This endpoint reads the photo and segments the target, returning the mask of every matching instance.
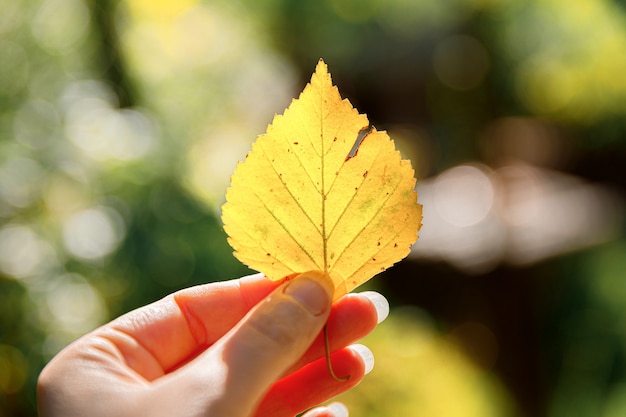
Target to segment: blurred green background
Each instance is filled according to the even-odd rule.
[[[340,90],[379,130],[387,130],[417,171],[419,200],[424,206],[424,225],[411,256],[370,283],[391,300],[392,316],[366,341],[376,355],[376,368],[356,390],[342,397],[356,416],[458,416],[609,417],[626,415],[626,235],[624,225],[626,175],[626,2],[619,0],[390,0],[123,0],[0,0],[0,416],[36,416],[35,385],[38,372],[53,355],[80,335],[122,313],[189,285],[234,278],[250,272],[232,257],[219,221],[219,208],[236,162],[243,159],[252,142],[302,89],[322,56]]]

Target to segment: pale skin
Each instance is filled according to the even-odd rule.
[[[376,307],[384,298],[378,294],[350,294],[331,304],[333,288],[327,277],[321,271],[309,271],[288,282],[273,282],[259,274],[235,280],[192,287],[170,295],[159,301],[126,314],[82,337],[59,353],[40,374],[38,385],[38,404],[41,417],[117,416],[248,417],[259,416],[292,417],[351,388],[361,381],[368,366],[366,358],[350,345],[373,330],[380,318]],[[336,381],[329,375],[324,357],[324,341],[321,330],[327,322],[333,354],[332,363],[336,374],[351,377],[346,381]],[[347,415],[340,405],[318,407],[306,412],[305,417],[338,417]]]

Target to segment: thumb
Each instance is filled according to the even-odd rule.
[[[233,412],[233,405],[244,415],[248,415],[275,381],[282,377],[286,370],[296,362],[310,346],[326,322],[329,314],[334,288],[329,276],[320,271],[308,271],[280,287],[248,313],[236,327],[217,343],[222,345],[213,347],[221,351],[222,361],[228,370],[221,403],[227,407],[224,411]]]

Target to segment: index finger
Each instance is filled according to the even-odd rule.
[[[99,333],[113,343],[122,355],[127,365],[147,379],[151,380],[176,368],[194,357],[226,333],[255,305],[282,283],[269,280],[262,274],[255,274],[238,279],[201,285],[179,291],[151,304],[128,313],[100,329]],[[155,369],[155,361],[160,369]]]

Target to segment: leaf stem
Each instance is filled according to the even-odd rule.
[[[330,353],[330,347],[328,331],[328,326],[326,323],[323,330],[324,334],[325,350],[326,360],[327,366],[329,373],[333,379],[339,382],[344,382],[350,379],[350,374],[342,377],[338,377],[333,370]]]

